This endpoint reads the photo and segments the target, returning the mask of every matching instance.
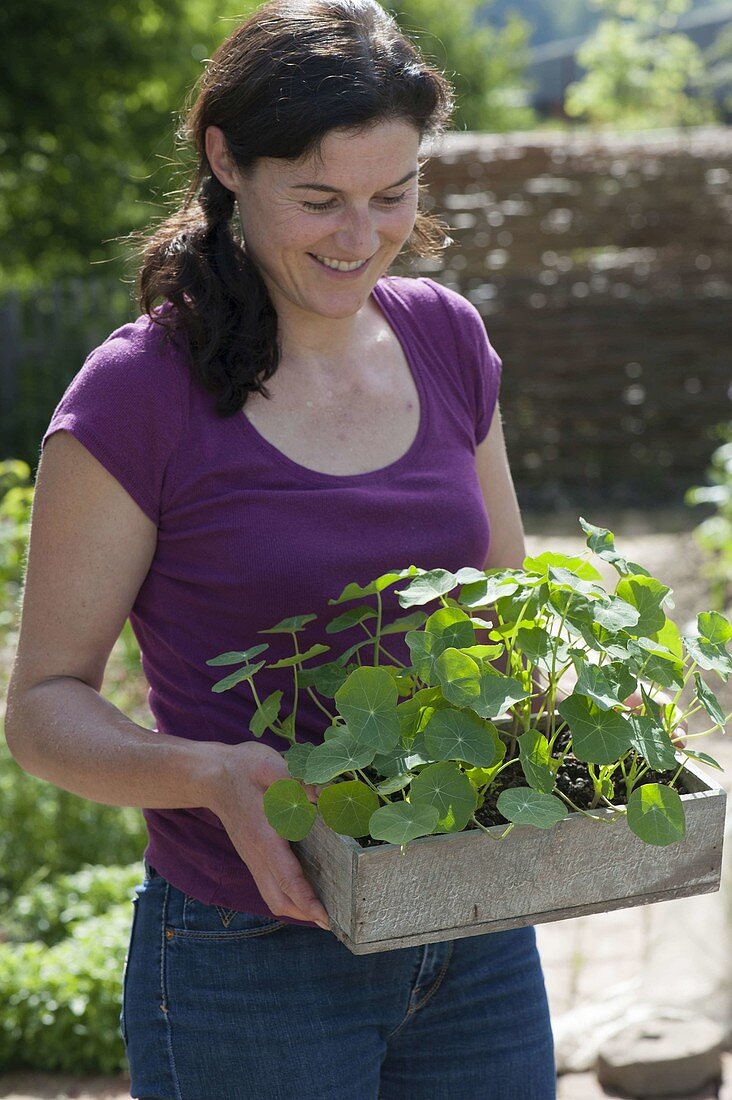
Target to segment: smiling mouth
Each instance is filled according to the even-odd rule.
[[[365,267],[370,261],[370,257],[369,259],[350,262],[334,259],[316,254],[309,253],[314,259],[322,265],[332,270],[347,272],[353,272]]]

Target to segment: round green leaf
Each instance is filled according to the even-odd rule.
[[[292,655],[267,665],[267,669],[277,669],[295,666],[300,664],[307,660],[326,652],[329,651],[330,647],[322,644],[315,644],[306,651],[302,653]]]
[[[335,784],[324,789],[318,798],[318,808],[327,826],[339,834],[356,838],[368,835],[371,816],[380,806],[379,800],[374,791],[358,780],[354,780]]]
[[[718,611],[701,612],[697,617],[697,625],[700,635],[714,644],[725,646],[732,638],[732,624]]]
[[[497,571],[488,571],[484,577],[464,584],[460,592],[460,603],[469,607],[484,607],[494,603],[497,599],[515,592],[519,587],[518,583],[513,577],[512,571],[499,570]]]
[[[537,828],[548,829],[567,816],[568,812],[563,802],[553,795],[525,787],[504,789],[497,799],[497,809],[507,820],[519,825],[529,825]]]
[[[264,733],[266,729],[271,728],[274,721],[278,718],[281,700],[284,693],[280,690],[269,695],[255,712],[249,724],[249,728],[253,735],[259,737]]]
[[[469,779],[456,763],[449,761],[426,766],[413,781],[410,790],[411,803],[416,806],[421,805],[434,806],[438,812],[438,822],[433,832],[456,832],[464,829],[477,806],[477,798],[475,790]]]
[[[253,658],[269,648],[269,644],[265,643],[251,648],[245,651],[233,651],[222,654],[206,662],[208,666],[220,666],[250,662]]]
[[[419,837],[431,834],[438,821],[439,813],[435,807],[425,804],[417,805],[403,801],[383,806],[375,811],[370,820],[369,827],[370,835],[375,839],[401,845]]]
[[[415,767],[429,762],[428,757],[414,749],[398,746],[386,754],[379,754],[375,755],[372,762],[373,766],[381,776],[390,778],[402,775]]]
[[[475,641],[475,631],[470,618],[461,608],[447,607],[434,612],[426,621],[423,629],[426,634],[432,634],[440,639],[442,650],[449,647],[464,648],[473,645]]]
[[[437,659],[436,670],[445,698],[459,708],[469,708],[483,718],[494,719],[505,713],[515,702],[528,698],[529,694],[515,679],[500,674],[481,670],[477,662],[457,649],[448,647]]]
[[[677,764],[674,746],[668,733],[652,715],[629,714],[626,720],[630,726],[632,732],[631,745],[647,762],[651,767],[663,771],[673,769]]]
[[[538,729],[530,729],[518,738],[520,759],[521,766],[526,780],[533,789],[543,793],[549,793],[553,790],[555,783],[555,775],[549,763],[552,759],[547,738]]]
[[[628,799],[627,810],[628,827],[645,842],[653,845],[664,846],[680,841],[685,836],[685,817],[683,805],[677,791],[663,784],[649,783],[635,788]]]
[[[685,756],[693,759],[700,763],[703,763],[720,771],[725,770],[717,760],[706,753],[685,748],[682,751]]]
[[[325,697],[333,699],[336,693],[348,677],[349,671],[336,660],[328,663],[306,669],[301,669],[298,675],[298,682],[300,687],[305,688],[309,686],[316,688],[319,693]]]
[[[317,815],[317,809],[310,801],[300,783],[293,779],[282,779],[274,782],[266,791],[263,798],[265,814],[270,824],[280,836],[291,841],[301,841],[309,832]]]
[[[568,723],[572,736],[572,749],[577,758],[584,762],[607,764],[616,762],[631,746],[631,738],[634,734],[633,729],[621,715],[613,710],[603,710],[595,703],[584,695],[573,694],[561,702],[557,708],[563,719]]]
[[[593,620],[606,629],[614,633],[620,630],[636,626],[639,620],[640,614],[637,608],[616,596],[608,596],[606,600],[602,599],[591,602],[590,609]]]
[[[306,763],[311,753],[315,746],[310,743],[294,743],[283,755],[287,764],[290,775],[297,779],[304,779],[306,767]]]
[[[338,710],[345,720],[351,733],[361,744],[370,746],[377,752],[386,753],[398,743],[400,736],[400,724],[397,709],[398,691],[394,679],[385,668],[364,666],[352,672],[336,694],[335,701]]]
[[[711,642],[702,636],[683,636],[682,641],[687,652],[691,657],[702,669],[715,671],[725,682],[732,671],[732,657],[723,645]]]
[[[480,719],[473,714],[458,710],[448,708],[434,712],[424,729],[424,741],[431,758],[437,761],[454,760],[463,761],[477,767],[492,767],[500,758],[500,740],[496,729],[493,724]]]
[[[361,586],[354,582],[347,585],[338,598],[327,601],[332,605],[375,594],[382,591],[397,580],[418,575],[425,572],[412,564],[404,570],[386,573],[365,586]]]
[[[443,569],[436,569],[424,573],[414,578],[406,588],[396,590],[400,605],[405,608],[427,603],[450,591],[455,587],[457,582],[454,574]]]
[[[587,535],[587,545],[596,555],[612,564],[621,575],[634,574],[648,575],[646,570],[635,563],[627,561],[615,550],[613,533],[608,530],[592,525],[580,517],[579,521],[582,528]]]
[[[404,744],[409,744],[417,733],[424,727],[436,711],[449,705],[442,695],[440,688],[424,688],[397,705],[397,712],[399,717],[401,738]]]
[[[724,733],[725,721],[725,717],[724,712],[715,694],[702,679],[699,673],[695,671],[694,676],[696,692],[695,693],[698,700],[709,715]]]
[[[388,624],[383,626],[381,632],[382,636],[397,633],[402,633],[419,628],[425,621],[427,617],[425,612],[418,611],[405,615]]]
[[[546,551],[535,557],[526,557],[523,562],[523,568],[529,571],[541,573],[547,575],[550,566],[572,570],[580,579],[595,581],[602,581],[602,577],[598,570],[587,560],[579,557],[566,555],[558,552]]]
[[[437,681],[436,664],[437,659],[445,648],[440,637],[422,630],[414,631],[407,632],[405,640],[410,652],[411,663],[418,677],[424,684],[435,685]]]
[[[638,610],[639,618],[635,625],[626,627],[627,632],[633,636],[648,636],[663,629],[666,619],[662,604],[672,590],[654,577],[633,575],[625,577],[619,581],[615,591],[617,596]]]
[[[377,785],[376,789],[378,793],[387,796],[402,790],[410,784],[414,777],[414,773],[406,772],[406,773],[394,776],[385,780]]]
[[[301,631],[307,623],[317,618],[316,614],[306,614],[285,618],[271,628],[261,630],[258,632],[267,634],[288,633],[295,633]]]
[[[265,662],[262,661],[255,664],[248,664],[232,673],[212,686],[212,691],[218,693],[231,689],[239,683],[252,677],[264,666]]]
[[[342,728],[336,736],[330,737],[321,744],[314,747],[305,764],[305,781],[310,784],[320,784],[328,782],[344,772],[365,767],[372,762],[375,752],[373,748],[356,740],[347,729]]]
[[[619,662],[603,666],[588,663],[584,654],[579,653],[573,657],[573,662],[578,673],[578,678],[575,688],[576,694],[588,697],[604,711],[623,704],[625,700],[637,688],[637,682],[626,666]]]
[[[359,605],[336,617],[327,624],[325,629],[327,634],[337,633],[349,629],[367,619],[376,618],[377,614],[373,608],[367,605]]]

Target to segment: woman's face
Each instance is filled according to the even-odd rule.
[[[215,147],[224,143],[209,130],[209,161],[223,183],[235,190],[246,248],[263,277],[279,315],[295,321],[303,312],[333,319],[353,316],[367,301],[376,282],[392,263],[413,230],[417,208],[419,133],[406,121],[379,122],[366,131],[333,130],[324,137],[319,154],[292,160],[261,157],[248,175],[221,176],[226,170]]]

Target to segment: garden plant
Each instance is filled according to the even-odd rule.
[[[271,729],[290,744],[284,755],[292,778],[275,781],[263,796],[268,821],[281,836],[294,842],[306,837],[319,813],[328,828],[366,843],[389,842],[403,846],[419,837],[505,824],[504,837],[517,825],[548,829],[572,812],[588,815],[611,808],[643,842],[664,847],[685,837],[683,771],[688,758],[720,769],[712,756],[687,746],[688,741],[724,727],[728,717],[701,672],[713,672],[725,681],[732,670],[730,621],[714,610],[697,615],[697,634],[683,636],[664,608],[673,608],[670,588],[616,551],[613,533],[580,519],[588,547],[580,558],[549,552],[525,559],[521,569],[424,570],[415,566],[382,575],[367,585],[349,584],[330,604],[353,604],[325,626],[334,635],[360,623],[366,637],[326,663],[312,663],[329,650],[322,643],[300,651],[298,637],[316,616],[308,613],[285,619],[263,633],[293,635],[294,654],[267,667],[293,670],[295,703],[290,714],[281,714],[282,690],[260,700],[255,681],[268,643],[214,657],[209,666],[239,666],[211,689],[220,693],[247,681],[257,706],[249,728],[256,737]],[[307,691],[323,711],[323,742],[317,745],[297,739],[297,698]],[[404,615],[383,627],[381,592],[401,582],[397,592]],[[589,554],[611,563],[619,576],[614,591],[607,592]],[[412,659],[408,666],[388,654],[388,635],[403,633]],[[712,721],[708,729],[679,741],[688,719],[701,710]],[[577,676],[573,691],[565,697],[558,682],[572,668]],[[310,801],[302,782],[320,788],[317,806]],[[429,615],[420,607],[438,601],[439,607]]]
[[[688,505],[711,505],[714,511],[694,530],[695,539],[707,557],[701,573],[709,585],[710,600],[717,611],[724,612],[732,605],[732,422],[717,427],[717,434],[724,440],[711,455],[711,463],[707,475],[712,484],[690,488],[684,497]]]

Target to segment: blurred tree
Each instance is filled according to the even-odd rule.
[[[200,74],[203,61],[256,4],[256,0],[100,0],[91,8],[87,0],[5,0],[0,7],[0,37],[6,44],[0,90],[0,232],[3,242],[0,288],[37,284],[59,277],[105,271],[118,276],[124,271],[125,246],[119,239],[165,213],[164,196],[183,184],[174,135],[187,92]],[[458,126],[499,129],[529,124],[533,115],[520,104],[519,79],[527,28],[516,16],[501,29],[475,25],[478,0],[404,0],[394,14],[441,66],[454,73],[459,95]]]
[[[725,121],[729,122],[732,112],[732,97],[731,82],[732,70],[732,22],[719,32],[715,40],[704,52],[705,68],[700,83],[702,88],[719,106]]]
[[[398,0],[390,6],[402,28],[419,46],[422,52],[446,72],[455,85],[457,106],[455,124],[458,129],[500,131],[530,128],[536,120],[523,84],[523,74],[528,61],[529,24],[515,13],[510,13],[501,27],[476,19],[479,12],[486,18],[486,5],[480,0]]]
[[[6,43],[0,89],[0,232],[3,242],[0,285],[32,283],[63,274],[89,273],[91,265],[121,253],[110,240],[147,222],[153,212],[150,192],[163,193],[172,182],[173,133],[186,91],[201,72],[201,64],[233,26],[223,17],[254,7],[250,0],[121,0],[99,0],[91,7],[86,0],[5,0],[0,7],[0,38]]]
[[[703,87],[704,65],[702,50],[685,35],[675,30],[679,17],[690,8],[690,0],[593,0],[594,5],[607,15],[577,52],[577,59],[587,75],[567,88],[565,107],[567,115],[584,118],[592,123],[647,127],[688,125],[714,121],[715,111],[712,100]]]

